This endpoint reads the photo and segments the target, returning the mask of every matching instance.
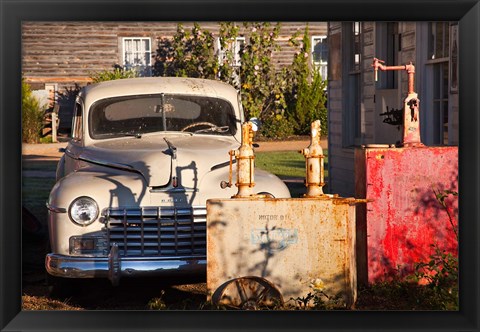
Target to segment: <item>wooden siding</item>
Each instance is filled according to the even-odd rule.
[[[92,72],[110,69],[117,64],[122,65],[122,56],[119,43],[121,37],[150,37],[152,41],[152,60],[153,62],[158,40],[171,37],[176,33],[177,22],[25,22],[22,26],[22,56],[23,74],[28,78],[43,78],[47,81],[52,81],[56,77],[86,78]],[[289,45],[288,40],[297,30],[304,30],[306,22],[282,22],[278,42],[282,50],[274,53],[273,60],[276,65],[283,66],[291,63],[296,49]],[[327,35],[326,22],[309,22],[309,30],[311,35]],[[200,22],[200,27],[218,36],[219,24],[215,22]],[[190,29],[194,23],[183,22],[185,29]],[[238,24],[242,27],[240,34],[248,34],[241,23]]]
[[[95,72],[112,69],[114,65],[123,65],[121,37],[150,37],[152,42],[152,66],[154,62],[159,40],[172,37],[176,32],[178,22],[23,22],[22,27],[22,72],[27,81],[36,89],[44,89],[44,85],[50,83],[57,83],[58,87],[57,94],[60,110],[59,115],[61,129],[69,130],[71,123],[74,102],[77,91],[83,86],[90,82],[89,75]],[[281,52],[275,52],[273,56],[273,62],[278,67],[291,64],[296,49],[289,44],[289,39],[296,31],[301,30],[300,39],[306,26],[306,22],[282,22],[278,42],[281,48]],[[318,35],[327,36],[327,24],[323,22],[309,22],[309,31],[311,36]],[[201,29],[210,31],[216,36],[219,31],[219,22],[199,22]],[[182,22],[185,29],[192,29],[193,22]],[[239,22],[240,34],[247,35],[242,23]]]
[[[329,69],[335,67],[334,61],[338,63],[338,74],[329,74],[328,87],[329,133],[328,132],[329,174],[329,192],[344,196],[352,196],[354,193],[354,169],[353,164],[354,148],[344,148],[343,138],[344,124],[344,110],[345,104],[343,90],[343,75],[345,68],[341,64],[346,56],[344,53],[343,45],[342,22],[330,22],[328,30],[330,41],[338,37],[340,41],[340,49],[335,51],[334,59],[331,57],[333,52],[330,52],[329,59]]]
[[[342,70],[342,76],[335,80],[329,79],[329,171],[330,189],[332,193],[338,193],[345,196],[355,195],[354,180],[354,147],[344,147],[345,114],[348,110],[344,110],[347,91],[344,86],[345,70]],[[373,71],[371,65],[375,56],[376,40],[376,24],[372,22],[363,22],[362,26],[361,55],[362,63],[360,77],[362,83],[360,88],[361,106],[361,144],[370,144],[375,143],[375,121],[380,121],[375,113],[375,96],[376,90]],[[415,22],[400,22],[399,27],[399,33],[402,37],[400,56],[401,64],[414,60],[416,55],[415,42]],[[339,34],[343,37],[343,28],[341,22],[329,23],[329,40],[333,40],[332,35]],[[406,94],[408,83],[408,75],[401,75],[401,91],[402,95]],[[342,58],[346,57],[344,45],[342,41]],[[329,59],[330,67],[335,59]]]
[[[371,65],[375,56],[375,22],[364,22],[362,34],[363,39],[362,48],[362,76],[361,81],[364,83],[361,85],[362,109],[362,122],[361,126],[362,134],[362,143],[367,144],[374,142],[374,122],[375,110],[374,97],[375,91],[374,72]]]

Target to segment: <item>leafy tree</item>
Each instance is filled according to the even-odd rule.
[[[203,30],[198,23],[194,23],[193,27],[190,31],[185,29],[182,24],[178,24],[176,33],[171,42],[171,46],[167,47],[167,52],[161,56],[166,60],[163,64],[164,67],[161,73],[165,76],[190,77],[212,79],[217,78],[219,67],[215,54],[215,49],[214,44],[215,40],[212,33],[207,30]],[[166,40],[161,42],[167,44]]]
[[[272,112],[276,113],[277,111],[285,108],[281,81],[281,77],[276,70],[272,62],[272,55],[274,51],[279,51],[280,47],[276,41],[279,33],[280,27],[279,23],[272,27],[270,23],[255,23],[247,22],[243,25],[249,33],[249,37],[244,48],[241,53],[241,65],[239,73],[240,78],[242,102],[247,117],[255,117],[262,118]]]

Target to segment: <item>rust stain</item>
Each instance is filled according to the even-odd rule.
[[[213,290],[229,278],[237,278],[247,276],[260,276],[277,285],[285,298],[304,296],[310,291],[309,284],[312,279],[320,278],[326,282],[328,288],[342,294],[350,294],[345,297],[349,306],[355,297],[356,280],[352,275],[346,276],[345,268],[355,256],[355,247],[350,234],[355,222],[355,207],[349,204],[355,199],[343,199],[339,197],[316,197],[314,198],[282,199],[268,199],[264,200],[244,199],[221,200],[221,204],[214,205],[207,215],[207,228],[210,232],[208,239],[216,243],[208,245],[207,255],[209,264],[207,268],[207,284],[209,289]],[[228,223],[223,234],[208,226],[212,222],[218,222],[227,217]],[[264,233],[263,237],[253,236],[260,234],[259,230],[279,230],[274,237],[271,233]],[[356,273],[355,263],[349,273]],[[280,234],[295,235],[288,238]],[[335,204],[336,200],[342,203]]]

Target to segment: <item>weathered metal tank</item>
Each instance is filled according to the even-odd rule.
[[[237,195],[230,199],[211,199],[207,201],[207,282],[208,296],[214,303],[245,309],[254,309],[266,305],[282,304],[291,299],[303,298],[316,291],[321,292],[330,298],[334,298],[344,307],[350,307],[355,303],[357,295],[357,279],[355,248],[355,204],[364,201],[324,194],[321,188],[324,184],[323,175],[323,151],[319,148],[320,126],[319,121],[312,124],[312,139],[309,147],[300,151],[306,158],[306,181],[307,193],[301,198],[278,199],[259,195],[245,195],[245,188],[252,185],[252,176],[238,176],[237,186],[242,194]],[[252,160],[250,150],[242,143],[242,148],[236,153],[230,153],[236,157]],[[252,174],[253,163],[246,162],[246,170],[242,170],[239,163],[240,173]],[[242,178],[246,178],[245,183],[240,182]]]
[[[357,206],[358,281],[363,284],[387,280],[393,277],[404,276],[414,271],[416,262],[429,262],[429,257],[437,248],[456,255],[458,243],[455,231],[457,225],[458,199],[453,195],[447,195],[444,208],[435,197],[449,191],[456,193],[458,189],[458,147],[427,147],[420,140],[420,129],[419,102],[416,94],[413,90],[415,69],[411,63],[405,66],[383,66],[377,58],[372,65],[376,70],[406,70],[409,77],[409,90],[403,104],[403,141],[398,145],[367,145],[355,150],[355,172],[356,196],[370,200],[369,206]]]

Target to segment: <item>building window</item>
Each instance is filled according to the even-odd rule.
[[[123,38],[123,63],[125,69],[133,69],[137,71],[140,76],[151,76],[151,39],[142,37],[135,37],[131,38]]]
[[[435,145],[444,145],[448,144],[449,110],[449,30],[449,22],[430,22],[428,25],[428,36],[429,36],[427,64],[431,67],[433,83],[430,87],[431,91],[431,95],[432,117],[433,121],[432,126],[432,143]]]
[[[350,54],[352,55],[351,62],[351,68],[355,71],[359,71],[361,67],[360,68],[361,58],[361,22],[354,22],[350,25],[352,26],[351,33],[351,52]]]
[[[239,70],[238,70],[241,66],[241,57],[243,50],[245,46],[245,37],[236,37],[234,41],[226,43],[226,47],[222,48],[220,41],[220,38],[217,38],[217,48],[218,60],[220,64],[226,64],[231,66],[236,69],[232,73],[231,82],[237,89],[240,85],[240,79]],[[231,52],[231,54],[227,54]]]
[[[449,22],[430,22],[428,29],[428,59],[432,60],[444,58],[448,58],[449,54]]]
[[[233,57],[233,64],[231,64],[235,67],[240,67],[241,65],[241,53],[244,47],[245,43],[245,37],[236,37],[235,42],[228,45],[228,47],[233,47],[232,53]],[[220,40],[221,39],[217,38],[218,60],[221,63],[228,62],[229,60],[226,53],[230,50],[228,49],[224,49],[221,47]]]
[[[386,66],[392,66],[401,65],[399,62],[400,40],[400,36],[398,32],[398,22],[378,22],[376,25],[376,57],[384,61]],[[376,87],[380,89],[398,89],[398,78],[399,72],[392,70],[388,71],[382,72],[378,81]]]
[[[328,51],[327,36],[312,36],[312,53],[313,65],[319,70],[322,77],[325,81],[327,78]]]
[[[241,52],[243,51],[245,44],[245,37],[238,37],[235,39],[234,50],[234,66],[238,66],[237,67],[241,66]]]
[[[433,119],[434,123],[433,132],[433,144],[448,145],[448,126],[449,118],[448,114],[449,106],[448,79],[448,62],[443,62],[433,65],[433,75],[434,79],[433,90],[433,98],[432,102],[433,108]]]

